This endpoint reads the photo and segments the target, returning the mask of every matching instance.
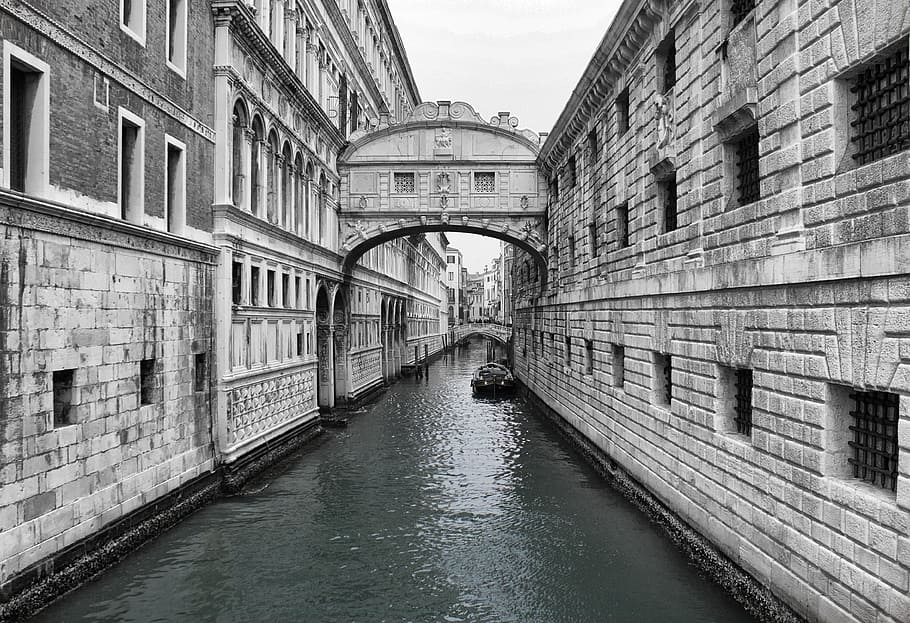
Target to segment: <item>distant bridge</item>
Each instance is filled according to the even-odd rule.
[[[506,346],[511,338],[512,330],[511,326],[491,323],[468,323],[466,324],[454,325],[450,330],[452,336],[453,344],[457,344],[477,335],[490,338]]]

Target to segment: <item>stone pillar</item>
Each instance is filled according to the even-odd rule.
[[[231,204],[231,155],[233,131],[231,101],[231,88],[229,76],[219,71],[215,73],[215,89],[214,128],[216,137],[215,142],[214,171],[214,203],[219,204]],[[216,66],[222,67],[231,65],[231,36],[230,32],[231,16],[228,11],[215,13],[215,54]]]
[[[273,224],[277,223],[277,185],[278,187],[277,160],[278,156],[274,151],[273,147],[270,143],[265,143],[266,159],[266,218],[268,222]]]
[[[335,406],[334,360],[334,330],[329,326],[317,326],[318,388],[318,408],[330,410]]]
[[[310,34],[306,50],[306,88],[315,99],[317,94],[316,81],[317,72],[316,51],[318,50],[314,35]]]
[[[351,376],[349,370],[350,364],[347,346],[347,328],[343,325],[336,325],[333,331],[335,363],[334,368],[334,384],[335,404],[345,404],[350,390],[349,383]]]
[[[296,62],[297,14],[291,3],[284,13],[284,48],[283,53],[288,65],[294,68]]]
[[[284,31],[284,0],[278,0],[274,5],[273,9],[275,13],[272,17],[271,23],[272,25],[271,40],[276,49],[282,54],[284,45],[283,39]]]
[[[241,148],[241,169],[243,173],[241,205],[237,206],[247,210],[251,210],[252,178],[252,168],[251,155],[254,138],[254,134],[248,126],[243,132],[243,144]]]

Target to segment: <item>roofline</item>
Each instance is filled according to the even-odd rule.
[[[395,50],[402,62],[402,67],[406,84],[412,98],[412,107],[423,101],[418,90],[411,66],[404,47],[400,33],[392,16],[386,0],[376,0],[376,4],[380,9],[380,13],[392,38],[392,43]]]
[[[584,98],[603,72],[609,59],[614,55],[616,49],[622,41],[627,30],[636,16],[644,5],[653,3],[655,0],[624,0],[617,13],[593,54],[581,77],[576,85],[540,151],[538,161],[543,165],[549,160],[572,119],[576,116]]]

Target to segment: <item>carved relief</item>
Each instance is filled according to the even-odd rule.
[[[657,131],[658,147],[664,148],[672,141],[674,128],[673,119],[673,103],[670,97],[666,95],[658,95],[655,104],[657,119]]]
[[[229,396],[228,423],[229,438],[232,444],[236,444],[273,429],[293,419],[308,414],[315,406],[314,380],[312,371],[307,370],[232,389]]]
[[[452,133],[450,128],[437,128],[435,135],[435,149],[452,149]]]

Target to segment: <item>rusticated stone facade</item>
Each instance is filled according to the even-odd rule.
[[[549,237],[551,286],[542,291],[527,255],[516,256],[515,373],[525,385],[675,513],[810,621],[910,621],[910,377],[907,359],[910,324],[910,232],[907,189],[910,178],[910,106],[893,109],[894,135],[862,138],[856,114],[873,117],[886,106],[863,76],[870,69],[902,99],[910,88],[905,60],[910,43],[910,7],[906,1],[753,2],[628,0],[622,7],[541,152],[539,162],[550,181]]]

